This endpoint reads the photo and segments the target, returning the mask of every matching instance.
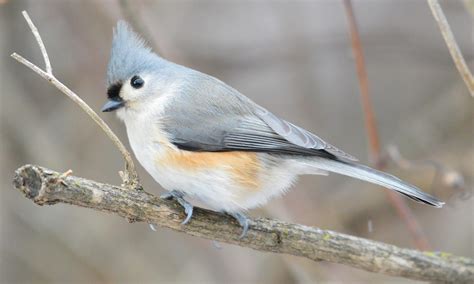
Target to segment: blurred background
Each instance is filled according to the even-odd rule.
[[[11,184],[14,170],[26,163],[37,164],[59,171],[72,169],[75,175],[113,184],[121,183],[117,173],[123,166],[119,152],[101,131],[75,104],[37,75],[8,57],[15,51],[43,67],[41,53],[20,11],[27,10],[41,32],[56,76],[98,112],[105,100],[105,75],[113,27],[118,19],[135,19],[154,47],[167,59],[216,76],[275,113],[317,134],[368,164],[367,141],[357,79],[344,7],[341,1],[122,1],[0,0],[0,132],[0,229],[0,283],[192,283],[300,283],[323,282],[411,282],[400,278],[383,276],[325,262],[316,263],[302,258],[260,252],[224,244],[217,250],[210,241],[163,229],[153,232],[143,223],[129,224],[121,218],[78,207],[60,205],[39,207],[14,190]],[[386,169],[447,201],[446,208],[436,209],[406,200],[435,250],[474,258],[473,200],[470,196],[474,174],[474,103],[455,67],[426,1],[367,1],[354,1],[368,72],[370,87],[383,146],[395,145],[405,159],[417,161],[409,170],[390,160]],[[252,217],[265,216],[341,232],[414,249],[414,242],[381,188],[340,176],[332,175],[328,177],[304,176],[284,198],[272,201],[264,208],[250,212]],[[472,16],[463,0],[441,2],[452,29],[469,66],[474,71],[473,25]],[[125,129],[114,115],[100,113],[103,118],[128,146]],[[163,191],[140,166],[139,173],[147,191],[158,194]],[[443,170],[434,171],[433,163]]]

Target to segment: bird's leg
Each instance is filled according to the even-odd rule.
[[[174,198],[174,195],[170,192],[169,191],[165,193],[164,192],[161,196],[160,194],[160,199],[169,200],[170,200]]]
[[[243,229],[243,231],[241,235],[238,237],[241,239],[245,237],[247,233],[249,225],[249,218],[245,215],[239,212],[235,212],[231,213],[226,213],[231,216],[238,221],[240,225]]]
[[[161,195],[160,198],[167,200],[175,199],[184,209],[186,214],[187,215],[185,219],[181,224],[185,224],[188,223],[192,216],[193,212],[193,205],[184,199],[184,194],[181,192],[174,190],[171,191]]]

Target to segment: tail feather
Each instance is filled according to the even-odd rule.
[[[351,162],[339,160],[333,160],[325,158],[316,157],[311,160],[311,165],[320,170],[324,170],[352,177],[382,186],[400,193],[418,202],[423,203],[440,208],[444,205],[444,203],[431,195],[423,192],[418,188],[394,176],[371,168],[367,166]]]

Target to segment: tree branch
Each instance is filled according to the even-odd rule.
[[[138,221],[151,223],[191,235],[250,248],[261,251],[288,254],[305,257],[315,261],[323,260],[348,265],[359,269],[418,280],[458,283],[472,283],[474,279],[474,260],[444,253],[426,252],[400,248],[391,245],[330,231],[263,218],[251,220],[248,235],[240,240],[241,228],[234,219],[223,214],[195,207],[193,217],[187,225],[180,225],[185,215],[182,209],[176,202],[162,200],[144,191],[127,191],[123,188],[69,175],[70,171],[63,174],[38,166],[26,165],[16,170],[13,185],[37,205],[64,203],[84,207],[121,216],[132,222]]]
[[[474,78],[469,69],[464,59],[447,20],[442,9],[438,0],[427,0],[428,4],[437,23],[451,55],[456,66],[468,89],[472,97],[474,97]]]

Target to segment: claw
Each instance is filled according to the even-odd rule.
[[[156,232],[157,231],[156,224],[152,223],[149,223],[149,227],[152,231]]]
[[[244,238],[247,234],[249,226],[249,218],[243,214],[238,212],[234,213],[227,213],[231,216],[237,220],[242,228],[243,228],[243,231],[239,238],[240,239]]]
[[[186,215],[185,220],[180,224],[184,225],[189,222],[193,214],[193,205],[184,199],[184,194],[178,191],[174,190],[171,191],[166,193],[165,193],[160,196],[161,199],[169,200],[174,199],[184,208]]]
[[[179,200],[179,198],[178,201],[184,208],[187,215],[185,219],[181,224],[184,225],[187,223],[188,223],[192,216],[193,212],[193,206],[189,203],[183,199],[180,200],[184,200],[182,201],[187,202],[183,204]]]

